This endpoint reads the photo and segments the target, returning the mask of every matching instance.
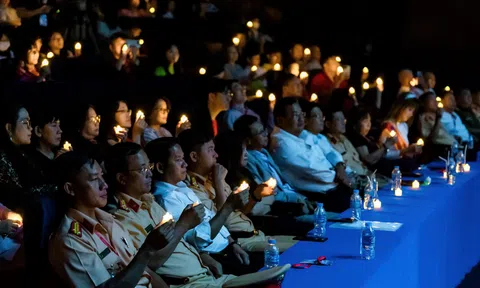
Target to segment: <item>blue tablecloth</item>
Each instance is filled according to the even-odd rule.
[[[305,270],[290,269],[285,278],[282,287],[387,287],[454,287],[460,283],[464,276],[480,259],[480,218],[476,212],[480,212],[480,163],[470,163],[472,172],[458,175],[455,186],[448,186],[438,170],[425,172],[432,178],[432,184],[417,191],[404,187],[402,197],[395,197],[390,190],[378,191],[382,206],[381,211],[363,211],[362,219],[386,222],[400,222],[404,225],[395,232],[376,231],[376,259],[369,261],[360,259],[360,230],[326,229],[329,240],[323,243],[301,241],[281,255],[281,264],[289,263],[293,264],[306,259],[311,259],[323,255],[334,262],[333,266],[313,266]],[[351,211],[344,211],[342,217],[351,217]]]

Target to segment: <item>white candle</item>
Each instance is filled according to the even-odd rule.
[[[424,146],[424,142],[422,138],[420,138],[417,142],[416,144],[419,146]]]
[[[67,151],[71,151],[72,149],[72,145],[67,141],[66,141],[63,146],[63,149]]]
[[[189,121],[188,117],[186,115],[182,115],[180,119],[180,123],[183,124]]]
[[[140,110],[138,110],[136,114],[136,120],[140,119],[144,119],[145,117],[144,113]]]
[[[467,164],[463,164],[463,171],[467,173],[470,172],[470,165],[466,163]]]
[[[249,189],[249,184],[245,181],[244,180],[234,193],[237,194],[248,189]]]
[[[419,181],[415,180],[416,181],[413,181],[412,185],[412,189],[418,189],[420,188],[420,184]]]
[[[255,94],[255,97],[259,98],[263,97],[263,92],[261,90],[257,90]]]
[[[318,95],[314,93],[312,93],[310,100],[310,102],[314,102],[318,100]]]
[[[168,222],[169,221],[173,220],[173,219],[172,215],[168,212],[162,217],[162,220],[160,224],[161,225],[162,225]]]
[[[203,67],[202,66],[199,70],[199,74],[201,75],[205,75],[206,73],[206,69]]]
[[[272,93],[270,94],[269,94],[268,98],[270,102],[272,102],[276,101],[276,96]]]
[[[273,178],[271,178],[265,182],[266,185],[272,189],[276,189],[275,188],[277,184],[277,181]]]
[[[401,188],[397,188],[395,191],[395,196],[399,197],[402,196],[402,189]]]
[[[374,209],[380,209],[382,206],[382,204],[380,200],[378,199],[374,199]]]

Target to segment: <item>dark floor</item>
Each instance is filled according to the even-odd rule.
[[[458,288],[479,288],[480,286],[480,261],[469,273],[465,275],[465,277],[461,283],[456,287]]]

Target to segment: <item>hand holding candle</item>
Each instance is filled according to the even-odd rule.
[[[418,139],[418,140],[416,144],[418,146],[424,146],[424,142],[422,138]]]
[[[266,185],[272,189],[275,189],[277,184],[277,181],[273,178],[271,178],[265,182]]]
[[[243,181],[239,187],[234,191],[234,194],[237,194],[242,192],[250,188],[249,184],[245,181]]]
[[[20,214],[10,211],[7,214],[7,219],[10,220],[19,226],[22,226],[23,224],[23,219]]]
[[[76,57],[77,55],[77,57],[81,55],[82,50],[82,46],[80,42],[76,42],[74,46],[74,52]]]
[[[143,119],[145,118],[145,114],[140,110],[138,110],[136,114],[136,120],[138,121],[139,119]]]
[[[165,214],[164,214],[160,223],[160,226],[170,221],[173,221],[173,216],[168,212]]]
[[[63,150],[70,151],[74,150],[73,149],[72,145],[67,141],[66,141],[63,146]]]
[[[183,124],[189,121],[188,117],[186,115],[182,115],[180,119],[180,124]]]

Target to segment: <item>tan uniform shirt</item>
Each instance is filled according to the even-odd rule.
[[[161,221],[164,214],[166,213],[160,205],[156,203],[152,194],[146,194],[142,196],[141,201],[123,193],[117,193],[117,198],[121,207],[114,214],[130,234],[137,249],[143,244],[147,236]],[[197,276],[208,272],[207,268],[202,262],[200,256],[194,247],[189,244],[182,239],[177,246],[167,261],[157,270],[157,274],[172,277],[181,278]]]
[[[349,166],[357,175],[365,175],[369,174],[369,170],[360,158],[359,154],[351,142],[343,135],[337,138],[330,134],[328,134],[327,137],[334,148],[341,154],[345,164]]]
[[[71,208],[64,217],[58,230],[55,235],[51,238],[49,248],[49,259],[56,273],[73,287],[95,287],[107,281],[117,273],[127,266],[137,252],[128,233],[112,215],[97,208],[95,212],[96,219],[93,219],[77,210]],[[149,274],[145,272],[136,287],[151,287]]]

